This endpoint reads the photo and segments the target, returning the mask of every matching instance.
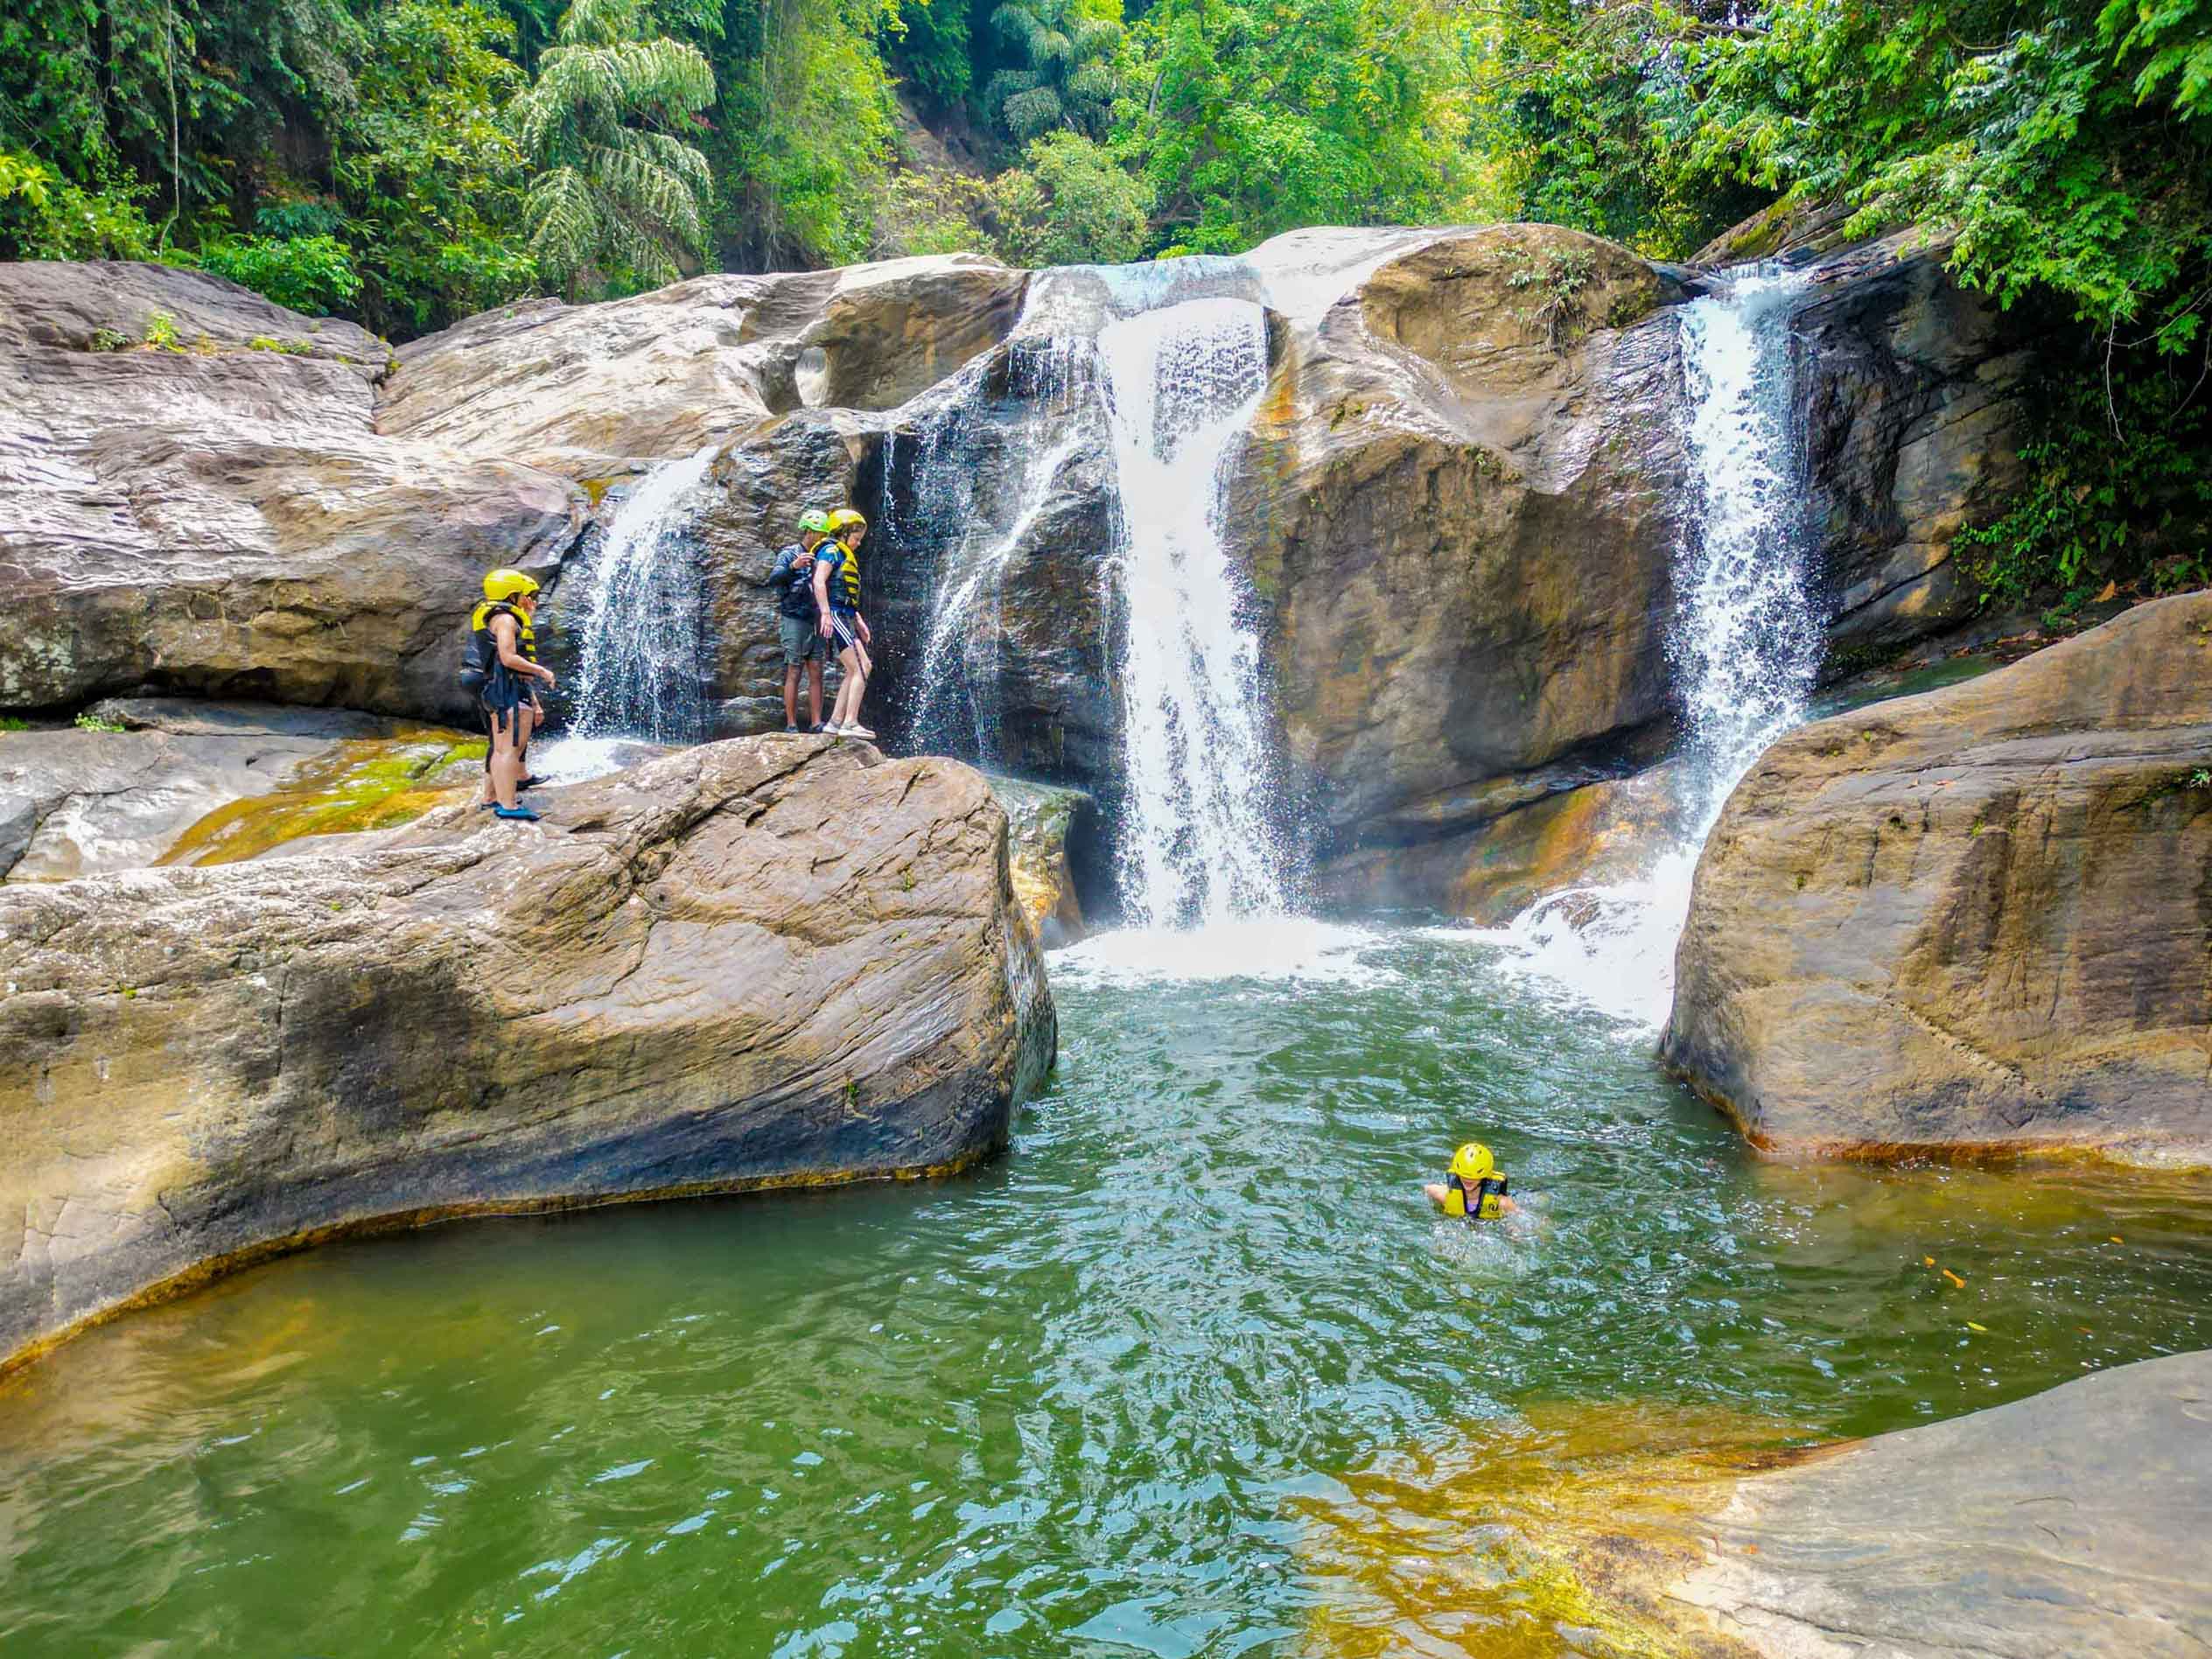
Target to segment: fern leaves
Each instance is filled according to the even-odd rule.
[[[536,168],[524,206],[532,253],[543,273],[572,292],[587,274],[626,272],[651,284],[676,279],[685,257],[700,257],[706,239],[703,205],[712,186],[704,155],[664,128],[688,121],[715,101],[712,68],[698,50],[665,37],[647,37],[638,0],[574,0],[563,17],[556,44],[542,53],[536,81],[509,107],[517,141]]]

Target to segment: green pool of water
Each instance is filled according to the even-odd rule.
[[[1312,977],[1176,984],[1060,972],[1062,1062],[1004,1163],[951,1182],[462,1225],[299,1256],[96,1330],[0,1387],[0,1643],[11,1655],[1288,1655],[1337,1643],[1356,1588],[1315,1530],[1373,1474],[1529,1421],[1732,1422],[1772,1442],[1881,1431],[2008,1400],[2104,1366],[2212,1343],[2212,1202],[2186,1183],[2078,1171],[1894,1172],[1762,1167],[1630,1040],[1491,975],[1478,948],[1406,930],[1334,956]],[[1485,1136],[1531,1202],[1524,1225],[1485,1232],[1431,1219],[1417,1186],[1466,1134]]]

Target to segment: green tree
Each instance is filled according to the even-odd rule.
[[[1060,130],[1031,144],[1021,165],[994,180],[992,195],[1006,249],[1018,262],[1032,265],[1129,262],[1141,256],[1149,234],[1149,193],[1143,181],[1119,166],[1104,150],[1081,134]]]
[[[1116,85],[1110,60],[1121,35],[1117,17],[1084,9],[1082,0],[1008,0],[992,13],[991,26],[1017,61],[990,75],[984,94],[988,117],[1017,142],[1025,143],[1057,129],[1098,137],[1106,131]]]
[[[536,263],[521,244],[523,174],[522,151],[500,111],[525,83],[521,69],[502,52],[514,42],[514,24],[466,0],[399,0],[372,13],[355,80],[358,101],[341,128],[332,166],[367,287],[361,307],[370,323],[388,332],[419,332],[530,291],[537,280]]]
[[[708,60],[696,46],[653,35],[638,0],[573,0],[562,19],[557,44],[542,52],[536,80],[512,106],[517,139],[534,169],[524,206],[529,251],[542,275],[575,293],[586,287],[669,282],[704,255],[706,236],[703,209],[712,185],[707,161],[700,150],[670,131],[713,103],[717,88]]]
[[[1422,222],[1460,199],[1467,122],[1463,83],[1449,71],[1458,61],[1451,18],[1430,0],[1160,0],[1132,32],[1134,52],[1114,145],[1134,162],[1155,197],[1163,229],[1180,250],[1235,253],[1268,236],[1304,225]]]

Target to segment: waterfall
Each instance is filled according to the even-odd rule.
[[[1217,922],[1285,907],[1285,861],[1268,812],[1270,778],[1260,656],[1256,637],[1239,618],[1240,579],[1225,550],[1224,468],[1232,441],[1243,431],[1265,388],[1268,368],[1265,312],[1251,301],[1208,298],[1114,320],[1098,332],[1097,347],[1116,461],[1119,503],[1116,570],[1124,615],[1122,682],[1127,774],[1121,875],[1124,902],[1132,922],[1153,927]]]
[[[656,466],[620,505],[599,546],[560,588],[562,631],[578,642],[572,682],[564,687],[571,713],[566,736],[570,739],[641,738],[669,744],[704,741],[713,724],[706,691],[707,600],[688,528],[715,452],[710,444],[689,458]]]
[[[1687,844],[1699,849],[1734,786],[1775,738],[1802,720],[1822,655],[1824,639],[1806,570],[1809,540],[1802,514],[1803,457],[1797,427],[1789,318],[1803,279],[1785,275],[1752,275],[1739,278],[1725,297],[1700,298],[1686,308],[1683,321],[1684,357],[1690,415],[1687,431],[1698,493],[1697,529],[1676,567],[1680,613],[1669,641],[1684,718],[1690,784],[1684,801]]]
[[[986,765],[1000,760],[994,690],[1003,629],[999,610],[1004,570],[1046,508],[1062,467],[1081,449],[1085,434],[1079,407],[1093,392],[1096,377],[1090,341],[1073,336],[1049,335],[1012,354],[1008,389],[1025,404],[1025,416],[1012,434],[1005,485],[995,494],[1012,505],[1003,518],[974,501],[977,470],[958,436],[969,407],[964,388],[926,416],[913,437],[892,441],[915,444],[907,503],[902,509],[886,494],[893,534],[911,542],[933,522],[957,513],[960,535],[938,562],[945,573],[933,598],[920,654],[913,729],[923,745],[972,754]],[[898,465],[895,451],[886,460],[887,475]]]
[[[1774,739],[1802,719],[1822,654],[1823,633],[1808,566],[1811,540],[1802,516],[1803,456],[1797,425],[1790,318],[1803,279],[1756,270],[1684,308],[1681,334],[1695,508],[1676,563],[1676,614],[1667,641],[1684,745],[1667,770],[1678,775],[1676,837],[1638,880],[1550,893],[1488,937],[1506,946],[1508,963],[1565,990],[1572,997],[1649,1030],[1663,1022],[1671,1006],[1675,948],[1687,916],[1697,858],[1731,791]]]

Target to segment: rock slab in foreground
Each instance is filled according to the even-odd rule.
[[[1745,1479],[1715,1521],[1704,1564],[1666,1588],[1659,1605],[1684,1607],[1684,1634],[1703,1628],[1761,1654],[1796,1659],[1922,1659],[1922,1656],[1992,1655],[2018,1659],[2201,1655],[2212,1646],[2212,1575],[2206,1572],[2206,1540],[2212,1536],[2212,1351],[2119,1367],[2008,1405],[1849,1446],[1816,1461]]]
[[[1013,1108],[1040,1082],[1054,1055],[1055,1018],[1033,940],[1015,917],[1004,816],[979,774],[942,760],[888,761],[856,746],[782,738],[715,744],[538,797],[542,826],[494,824],[465,808],[440,809],[374,852],[208,868],[166,868],[0,893],[0,1365],[24,1358],[89,1319],[275,1250],[350,1229],[460,1214],[881,1175],[956,1166],[1003,1145]]]
[[[1701,857],[1663,1057],[1764,1147],[1784,1152],[1936,1152],[1962,1150],[2097,1150],[2131,1161],[2212,1164],[2212,593],[2157,601],[2006,668],[1969,682],[1810,724],[1779,741],[1738,788]]]

